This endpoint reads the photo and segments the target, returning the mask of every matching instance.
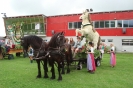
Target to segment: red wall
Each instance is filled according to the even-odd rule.
[[[82,14],[68,14],[70,15],[65,15],[49,16],[47,18],[47,29],[46,27],[47,32],[46,34],[47,36],[51,36],[52,35],[51,31],[54,30],[56,32],[64,31],[65,32],[65,36],[75,36],[75,30],[69,30],[68,27],[68,22],[76,22],[80,21],[79,18],[79,16]],[[91,13],[91,17],[92,21],[101,20],[115,20],[113,19],[120,20],[129,19],[133,19],[133,10],[129,11],[125,11],[111,12],[105,12],[95,13]],[[103,28],[99,29],[99,27],[97,30],[100,35],[103,36],[133,36],[133,28],[128,28],[127,27],[126,32],[124,35],[122,32],[122,28],[105,28],[101,29]]]

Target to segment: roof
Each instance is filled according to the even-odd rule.
[[[81,15],[83,13],[76,13],[72,14],[65,14],[57,15],[45,16],[44,14],[30,15],[18,16],[8,17],[4,18],[6,17],[2,17],[5,19],[14,18],[22,18],[35,17],[42,17],[40,16],[45,17],[49,17],[62,16],[66,16],[77,15]],[[93,12],[89,12],[93,14],[107,13],[111,13],[124,12],[132,12],[133,10],[133,9],[131,10],[124,10],[110,11],[105,11]]]
[[[7,17],[5,18],[4,16],[3,19],[4,19],[17,18],[24,18],[37,17],[47,17],[43,14],[39,14],[37,15],[29,15],[19,16]]]
[[[131,10],[123,10],[111,11],[104,11],[94,12],[90,12],[90,14],[94,14],[107,13],[111,13],[124,12],[132,12],[133,10],[133,9]],[[81,15],[83,13],[76,13],[74,14],[68,14],[56,15],[47,16],[49,17],[60,16],[64,16],[77,15]]]

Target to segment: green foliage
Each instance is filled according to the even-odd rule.
[[[100,55],[100,50],[94,50],[94,57],[99,57]]]
[[[23,47],[21,45],[17,44],[15,45],[15,49],[22,49]]]
[[[2,46],[1,45],[2,51],[5,55],[6,53],[6,48]]]
[[[108,53],[110,50],[110,46],[106,46],[104,50],[105,53]]]

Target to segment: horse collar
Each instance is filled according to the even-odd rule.
[[[93,25],[90,23],[86,23],[88,24],[82,24],[82,27],[84,27],[88,25]]]

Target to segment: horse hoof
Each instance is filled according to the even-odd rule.
[[[41,76],[36,76],[36,78],[41,78]]]
[[[50,78],[48,76],[44,76],[44,78]]]
[[[56,78],[54,77],[49,78],[52,80]]]
[[[62,74],[65,74],[65,72],[62,72]]]
[[[58,81],[62,81],[62,78],[58,78]]]
[[[69,71],[67,71],[67,74],[71,72]]]

